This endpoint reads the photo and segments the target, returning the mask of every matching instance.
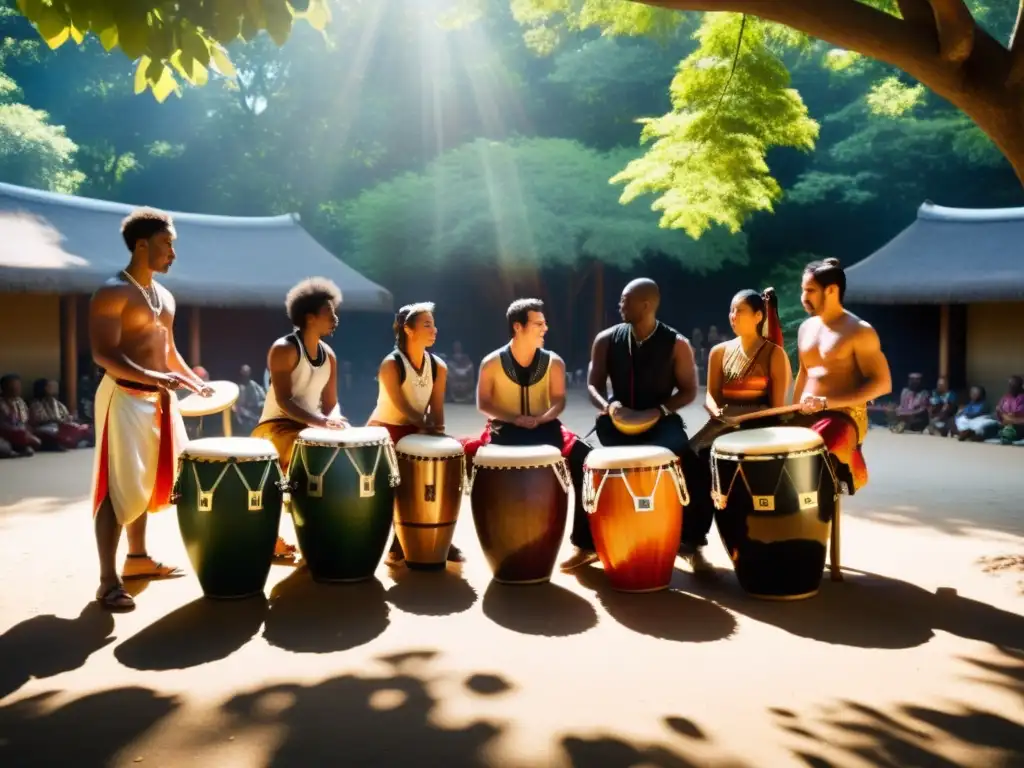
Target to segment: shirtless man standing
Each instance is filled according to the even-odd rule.
[[[794,387],[793,402],[803,405],[802,413],[792,421],[811,427],[820,433],[836,464],[838,478],[850,494],[867,484],[868,474],[860,448],[868,429],[867,402],[891,393],[891,372],[877,333],[868,323],[844,309],[842,304],[846,287],[846,276],[837,259],[830,258],[822,261],[812,261],[805,268],[802,278],[802,303],[810,317],[801,326],[798,333],[799,368]]]
[[[145,208],[136,210],[123,220],[121,230],[126,245],[132,255],[129,266],[102,286],[92,297],[89,314],[89,330],[93,360],[105,373],[95,396],[96,449],[92,498],[100,566],[100,585],[96,596],[105,608],[117,611],[133,610],[135,603],[123,586],[122,579],[181,577],[181,570],[155,561],[147,554],[145,538],[147,515],[171,505],[170,496],[175,477],[178,454],[187,439],[175,396],[170,393],[182,387],[209,397],[213,391],[186,365],[175,345],[173,331],[175,302],[170,292],[153,279],[154,273],[166,274],[176,258],[173,243],[176,234],[169,215]],[[121,577],[117,573],[115,561],[122,528],[127,527],[129,551]]]
[[[287,472],[295,443],[300,433],[308,427],[343,429],[350,423],[339,414],[337,360],[334,351],[321,339],[334,333],[338,325],[337,309],[342,299],[340,291],[332,281],[314,277],[301,281],[289,291],[285,300],[286,312],[294,328],[291,333],[278,339],[271,345],[267,360],[270,382],[260,419],[251,436],[270,440],[277,449],[282,470]],[[297,550],[279,537],[275,551],[275,560],[291,562]]]

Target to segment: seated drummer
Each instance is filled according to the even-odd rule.
[[[287,472],[295,442],[300,432],[308,427],[340,429],[350,425],[339,413],[337,390],[337,366],[335,352],[320,339],[334,333],[338,325],[337,308],[341,302],[341,293],[334,283],[324,278],[313,277],[302,281],[289,290],[285,300],[286,312],[294,328],[293,332],[276,340],[271,346],[267,357],[270,381],[260,421],[252,432],[252,437],[267,439],[273,443],[278,452],[282,470]],[[275,560],[292,561],[297,549],[279,537],[275,551]]]
[[[393,325],[395,348],[381,363],[378,374],[379,388],[377,402],[366,426],[378,426],[387,429],[394,444],[409,435],[423,432],[442,435],[445,428],[444,404],[447,375],[447,365],[429,350],[437,341],[437,329],[433,313],[435,305],[429,301],[402,306],[399,310]],[[395,535],[386,561],[388,565],[399,565],[404,559],[404,551]],[[454,543],[450,547],[447,559],[452,562],[462,562],[464,558]]]
[[[480,447],[488,444],[517,446],[548,445],[558,448],[567,460],[575,491],[575,517],[586,516],[582,503],[583,462],[591,448],[558,420],[566,405],[565,363],[558,355],[542,348],[547,328],[543,301],[536,299],[518,299],[509,306],[506,315],[511,339],[509,343],[486,356],[481,364],[477,387],[477,408],[489,419],[481,437],[463,440],[468,466]]]
[[[786,404],[792,373],[789,360],[782,346],[783,340],[777,312],[777,299],[773,288],[768,288],[762,294],[749,289],[737,293],[730,304],[729,321],[736,338],[718,344],[711,349],[709,356],[705,408],[712,418],[691,440],[691,445],[702,459],[710,461],[710,449],[716,437],[737,428],[758,428],[780,423],[779,418],[752,418],[734,426],[721,419],[733,416],[746,415],[768,408],[776,408]]]
[[[713,570],[702,554],[713,519],[710,472],[707,463],[701,463],[690,446],[683,419],[676,412],[693,401],[697,392],[697,375],[693,351],[687,340],[674,329],[656,319],[661,293],[655,281],[643,278],[631,281],[622,292],[619,308],[624,322],[602,331],[593,342],[588,384],[591,402],[601,411],[594,427],[602,446],[655,445],[669,449],[680,458],[691,502],[685,511],[679,552],[695,571]],[[561,567],[565,572],[597,560],[586,514],[580,514],[574,520],[573,539],[577,551]],[[625,434],[616,427],[615,420],[651,421],[652,425],[639,434]],[[612,399],[607,401],[607,381],[611,379]]]
[[[843,303],[846,285],[845,273],[837,259],[830,258],[806,264],[801,284],[803,306],[811,317],[803,322],[798,332],[799,368],[794,387],[793,401],[805,407],[790,423],[810,427],[821,435],[837,467],[838,479],[850,495],[865,485],[868,477],[861,446],[868,430],[867,403],[890,393],[892,389],[891,372],[877,333],[869,324],[845,309]]]

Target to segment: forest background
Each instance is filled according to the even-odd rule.
[[[715,325],[725,330],[729,298],[739,289],[777,285],[789,328],[802,316],[795,292],[801,262],[828,254],[850,265],[873,252],[912,221],[922,201],[969,208],[1022,205],[1021,185],[1007,160],[967,117],[896,69],[739,14],[677,13],[615,0],[587,0],[582,17],[548,0],[334,0],[330,25],[295,24],[284,46],[263,32],[233,43],[203,71],[198,88],[179,77],[146,83],[145,68],[92,36],[51,50],[10,0],[0,2],[0,181],[171,210],[247,216],[299,213],[305,227],[335,255],[392,291],[397,302],[435,300],[445,349],[457,338],[476,359],[504,339],[503,307],[515,296],[539,295],[549,303],[549,343],[575,366],[585,364],[594,330],[615,321],[615,304],[624,281],[645,274],[663,285],[663,318],[683,332]],[[1004,0],[967,1],[978,23],[999,40],[1008,39],[1017,9]]]

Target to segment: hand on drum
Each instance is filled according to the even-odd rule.
[[[527,429],[533,429],[537,427],[540,421],[536,417],[523,415],[519,415],[515,419],[513,423],[519,427]]]
[[[328,429],[332,429],[341,430],[347,428],[349,425],[348,421],[343,418],[327,418],[323,426]]]
[[[191,381],[177,372],[170,371],[154,373],[153,377],[157,380],[158,386],[171,391],[177,390],[183,388],[193,392],[199,391]]]
[[[826,398],[812,395],[806,395],[802,397],[800,404],[801,406],[801,413],[808,414],[819,412],[824,410],[827,406]]]

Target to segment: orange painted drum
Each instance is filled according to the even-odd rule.
[[[680,542],[684,507],[690,503],[683,473],[677,457],[669,450],[653,445],[598,448],[589,453],[584,464],[583,499],[596,549],[612,588],[626,592],[651,592],[668,588]]]

